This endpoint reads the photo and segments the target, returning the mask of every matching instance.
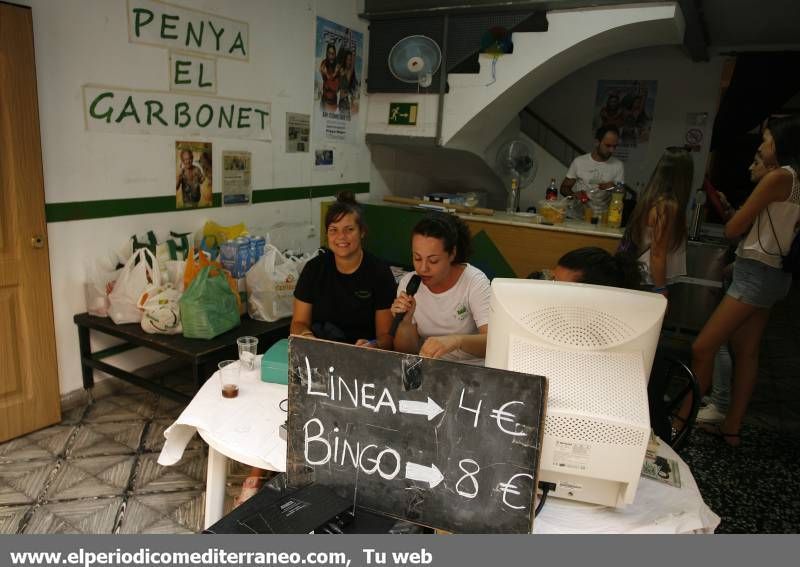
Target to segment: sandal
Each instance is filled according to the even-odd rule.
[[[723,432],[719,423],[715,424],[699,423],[698,428],[709,434],[722,440],[731,447],[735,448],[741,445],[741,433],[727,433]]]
[[[234,498],[234,508],[239,506],[253,496],[259,491],[262,481],[261,477],[257,476],[249,476],[243,481],[241,490],[239,495]]]

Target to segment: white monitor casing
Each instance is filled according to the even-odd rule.
[[[545,281],[496,278],[492,283],[492,298],[485,366],[544,376],[548,379],[548,396],[539,480],[555,484],[554,496],[618,507],[633,502],[650,433],[647,387],[666,306],[666,299],[658,294],[603,286]]]

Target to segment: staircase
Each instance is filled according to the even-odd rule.
[[[392,137],[415,139],[422,143],[469,151],[482,156],[486,149],[533,99],[553,84],[585,65],[619,52],[649,46],[681,43],[684,31],[683,15],[676,3],[650,3],[552,11],[547,13],[546,31],[515,31],[512,37],[514,52],[497,58],[492,76],[492,56],[479,54],[479,73],[450,73],[444,82],[434,77],[433,85],[423,92],[413,84],[411,93],[370,92],[367,114],[367,139],[377,136],[388,143]],[[417,126],[388,126],[387,121],[390,102],[416,102],[420,105]],[[454,67],[461,70],[468,66],[466,62],[460,62]]]
[[[531,109],[526,106],[520,114],[520,131],[544,149],[562,164],[567,167],[571,164],[575,157],[587,153],[578,146]]]

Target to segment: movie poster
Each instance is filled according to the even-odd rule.
[[[355,142],[355,133],[357,129],[363,64],[363,34],[317,16],[316,43],[314,71],[314,95],[315,99],[314,110],[315,133],[318,142],[333,141]]]
[[[176,185],[175,189],[177,209],[209,207],[213,204],[213,190],[212,185],[213,181],[212,166],[212,145],[208,142],[193,142],[177,141],[175,153],[176,161]]]
[[[593,131],[604,125],[615,125],[620,131],[620,141],[614,156],[623,161],[643,161],[646,156],[647,145],[650,139],[657,89],[657,80],[600,80],[598,82],[594,113]]]

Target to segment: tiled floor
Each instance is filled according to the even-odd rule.
[[[179,463],[168,468],[157,465],[158,454],[164,442],[163,432],[181,412],[183,405],[120,382],[115,394],[65,412],[62,423],[0,445],[0,533],[193,533],[202,529],[207,449],[196,436]],[[246,473],[244,467],[235,465],[229,478],[230,492],[234,494]],[[227,508],[232,500],[229,494]]]
[[[182,405],[121,382],[114,394],[64,412],[62,423],[0,445],[0,533],[192,533],[202,529],[206,459],[206,447],[196,436],[179,463],[170,467],[160,467],[156,461],[163,442],[163,432],[181,412]],[[800,285],[796,282],[789,297],[774,309],[762,346],[760,379],[748,416],[748,426],[762,432],[747,446],[737,452],[727,449],[700,433],[694,433],[684,458],[694,467],[710,465],[694,472],[712,507],[725,508],[725,499],[733,499],[732,510],[740,510],[743,494],[731,494],[728,487],[718,499],[714,488],[720,480],[715,467],[728,458],[731,465],[742,466],[767,459],[770,443],[757,441],[767,435],[779,440],[797,437],[800,427]],[[723,514],[724,531],[787,531],[797,524],[800,513],[795,509],[791,519],[779,524],[769,523],[774,514],[769,506],[763,512],[747,513],[747,523]],[[234,464],[228,478],[228,509],[248,469]],[[778,480],[791,486],[770,486],[770,493],[793,494],[795,481],[779,475]],[[732,475],[739,477],[754,474],[751,467]],[[753,487],[748,485],[738,490],[749,495]]]

